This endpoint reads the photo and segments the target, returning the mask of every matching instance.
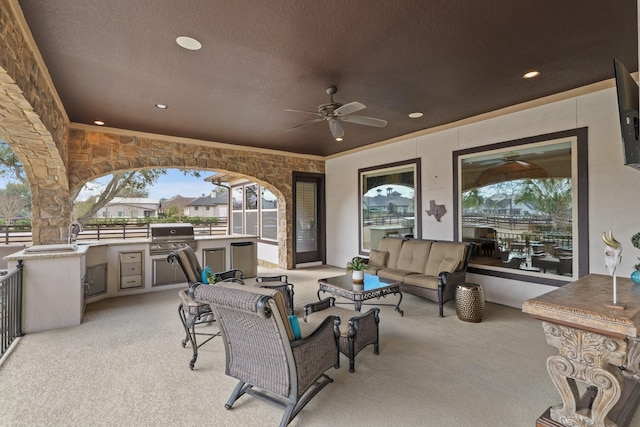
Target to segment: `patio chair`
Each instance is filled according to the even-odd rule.
[[[179,294],[181,301],[178,307],[179,317],[185,331],[185,337],[181,343],[184,348],[189,341],[192,348],[192,357],[189,363],[190,369],[193,370],[198,356],[198,349],[215,337],[220,335],[220,332],[200,332],[196,331],[196,326],[203,325],[211,325],[215,320],[211,309],[209,305],[196,302],[188,295],[188,290],[181,290]],[[192,248],[188,246],[172,252],[167,258],[167,263],[176,264],[181,268],[190,287],[196,283],[201,283],[202,273],[202,269]],[[220,273],[216,273],[225,283],[229,281],[244,284],[241,270],[233,269]],[[203,342],[198,343],[198,336],[206,337]]]
[[[263,288],[274,289],[280,292],[283,296],[287,310],[289,315],[294,315],[294,285],[288,282],[288,275],[280,275],[276,276],[261,276],[255,277],[259,287]]]
[[[256,287],[247,287],[224,283],[217,286],[193,285],[190,291],[194,300],[211,306],[216,316],[225,346],[226,358],[225,374],[239,380],[225,406],[229,410],[239,398],[247,394],[276,405],[285,410],[279,426],[285,427],[298,413],[324,386],[333,381],[325,372],[332,367],[339,368],[338,327],[339,318],[329,315],[309,334],[296,339],[290,324],[281,293],[276,290]]]
[[[340,317],[340,333],[339,346],[340,350],[349,360],[349,372],[355,372],[355,357],[362,349],[368,345],[373,344],[373,351],[375,355],[379,355],[379,308],[375,307],[370,309],[366,313],[361,313],[357,311],[335,306],[335,298],[329,297],[320,301],[305,305],[304,310],[304,321],[313,325],[323,318],[328,315],[334,315]]]

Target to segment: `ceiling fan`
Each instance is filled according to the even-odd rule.
[[[356,101],[345,104],[334,102],[333,96],[337,91],[337,86],[331,86],[326,89],[326,93],[330,95],[330,103],[319,105],[317,112],[291,109],[287,109],[284,111],[312,114],[320,117],[299,123],[287,130],[293,130],[302,126],[322,121],[328,121],[330,130],[333,136],[336,141],[342,141],[344,132],[340,121],[354,123],[362,125],[378,127],[385,127],[388,121],[384,120],[365,116],[350,115],[367,107],[363,104]]]

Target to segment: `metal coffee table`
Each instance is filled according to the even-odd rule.
[[[321,299],[320,292],[329,293],[334,296],[340,296],[352,300],[356,311],[360,311],[364,301],[375,298],[385,297],[391,294],[400,296],[395,308],[403,317],[403,311],[399,307],[402,300],[402,294],[400,290],[400,282],[390,280],[380,279],[378,276],[364,273],[364,283],[354,283],[350,273],[340,276],[325,278],[318,280],[319,288],[317,295],[319,300]],[[377,304],[380,305],[394,305],[392,304]]]

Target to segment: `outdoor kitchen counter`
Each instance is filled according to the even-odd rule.
[[[20,260],[23,264],[23,332],[30,333],[46,330],[79,325],[82,321],[85,305],[107,298],[172,289],[183,289],[186,285],[179,270],[179,278],[169,283],[155,284],[159,271],[171,267],[166,261],[166,255],[149,255],[150,238],[124,239],[115,239],[79,242],[75,250],[71,250],[69,245],[49,245],[51,249],[39,246],[30,252],[28,248],[5,257],[9,270],[14,270]],[[196,253],[200,261],[208,250],[224,249],[226,268],[231,268],[231,254],[232,244],[257,243],[257,235],[217,235],[215,236],[194,236],[197,247]],[[137,254],[140,259],[141,275],[140,286],[124,288],[121,282],[123,276],[122,269],[123,255]],[[95,279],[102,280],[104,284],[104,292],[85,298],[86,284]],[[103,277],[92,276],[97,273]]]

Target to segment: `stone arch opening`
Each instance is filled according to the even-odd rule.
[[[59,148],[53,137],[25,97],[22,91],[8,75],[4,69],[0,67],[0,130],[0,137],[19,158],[28,180],[32,196],[32,239],[34,244],[47,243],[57,243],[65,239],[71,211],[71,203],[64,154]]]
[[[84,183],[101,176],[119,171],[156,168],[171,168],[216,171],[243,176],[271,190],[278,198],[278,266],[284,268],[293,268],[292,229],[293,211],[292,175],[294,171],[301,172],[324,173],[324,161],[319,159],[268,152],[222,144],[206,143],[199,141],[177,139],[155,135],[122,134],[101,132],[76,128],[70,128],[69,133],[69,148],[71,152],[69,166],[69,182],[72,193],[79,190]]]

